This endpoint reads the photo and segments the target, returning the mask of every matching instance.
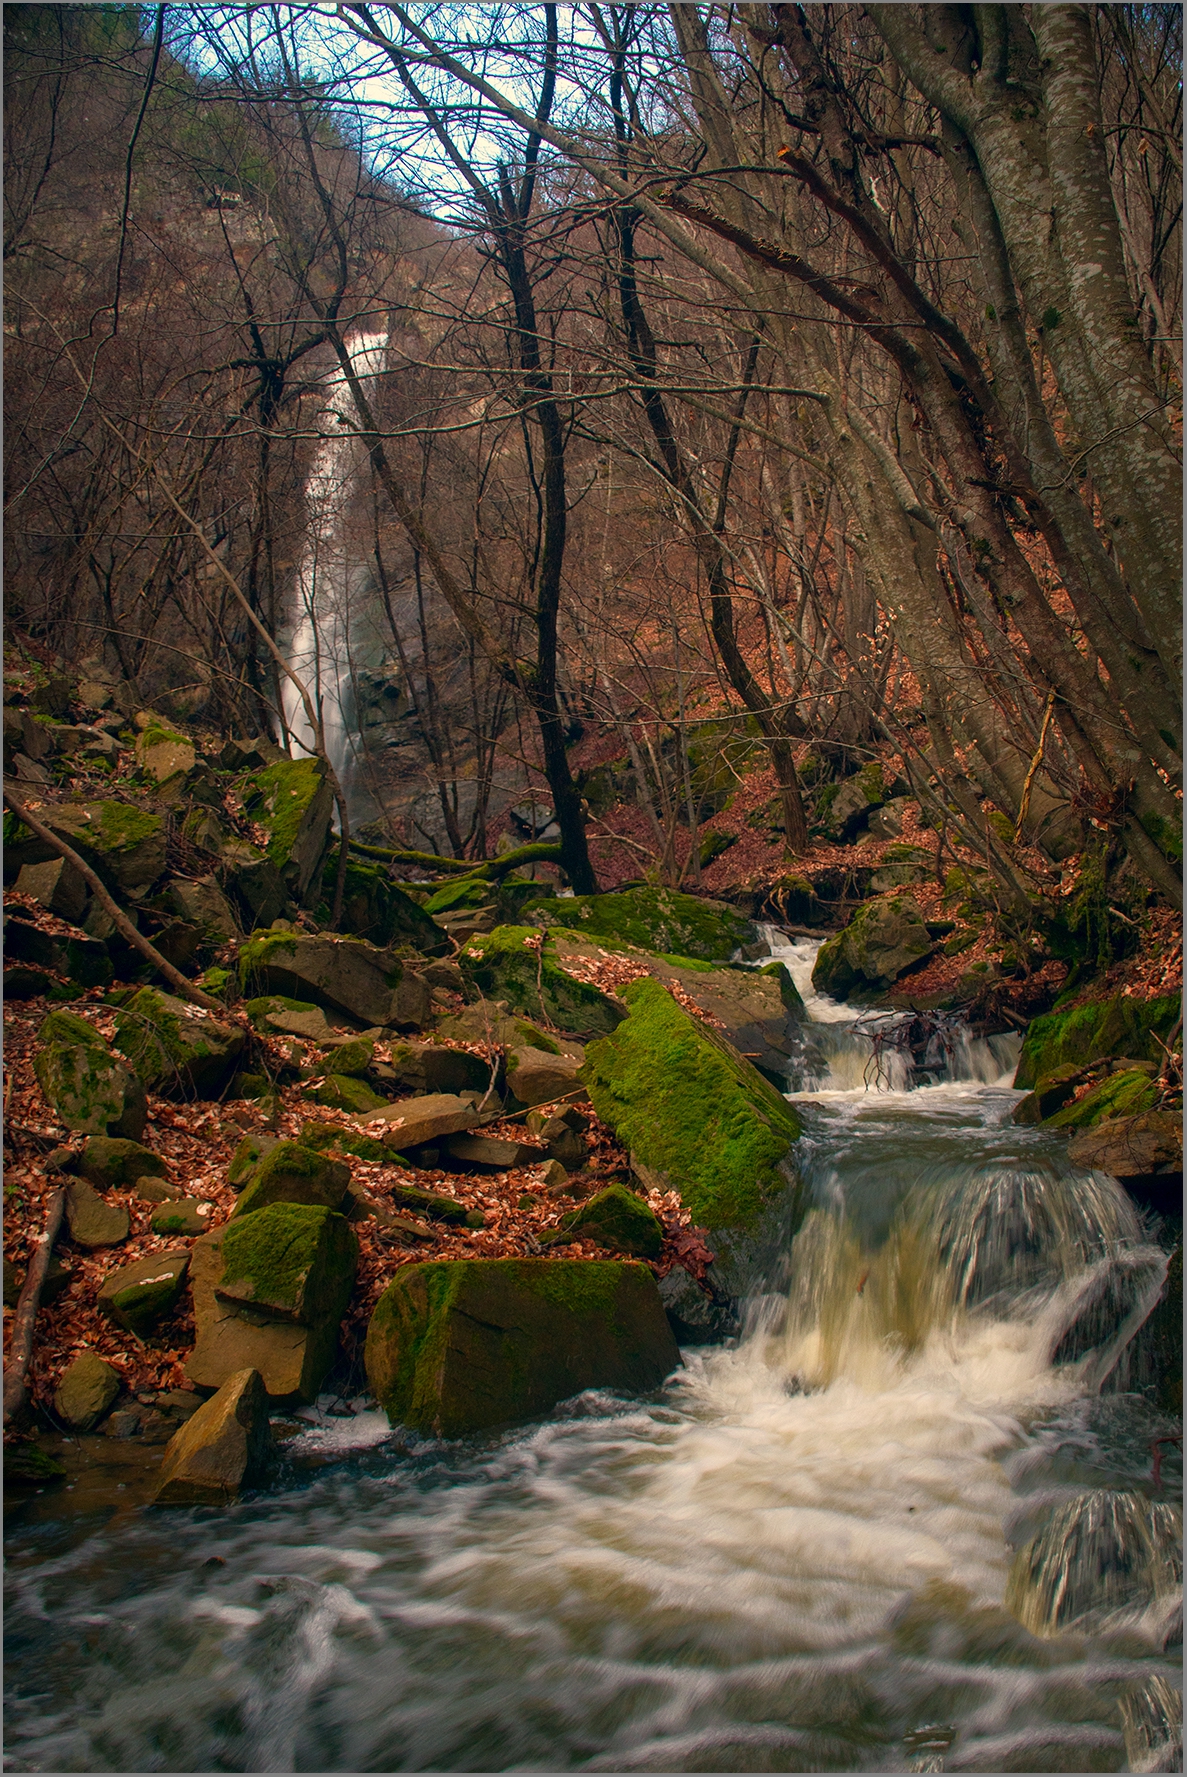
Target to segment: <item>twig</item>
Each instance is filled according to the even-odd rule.
[[[27,1395],[27,1375],[32,1354],[34,1326],[53,1245],[57,1237],[63,1217],[67,1186],[61,1186],[50,1196],[45,1228],[33,1253],[15,1311],[8,1362],[4,1372],[3,1397],[3,1421],[7,1425],[23,1405]]]

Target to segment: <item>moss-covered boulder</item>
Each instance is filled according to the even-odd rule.
[[[537,925],[574,929],[602,943],[625,944],[656,953],[702,960],[728,960],[739,946],[752,942],[757,935],[753,924],[727,903],[699,898],[663,888],[643,888],[608,894],[572,897],[533,904],[526,912]]]
[[[217,1206],[209,1200],[192,1197],[164,1200],[154,1209],[150,1218],[150,1229],[154,1235],[166,1237],[197,1237],[208,1231],[219,1219]]]
[[[875,761],[868,764],[838,786],[825,815],[824,824],[828,836],[842,843],[851,842],[868,824],[870,815],[885,802],[887,792],[881,765]]]
[[[245,1043],[244,1031],[174,996],[146,987],[137,992],[119,1011],[116,1022],[115,1046],[132,1064],[150,1091],[169,1098],[215,1097],[235,1069],[235,1062]]]
[[[1145,1070],[1126,1069],[1109,1075],[1084,1096],[1048,1117],[1044,1126],[1051,1129],[1086,1129],[1115,1118],[1136,1116],[1155,1107],[1158,1097],[1158,1086]]]
[[[290,894],[303,905],[312,906],[320,898],[322,865],[329,845],[334,794],[322,774],[319,760],[281,758],[240,782],[245,809],[250,818],[268,830],[266,857],[277,871]]]
[[[228,1165],[227,1181],[232,1190],[241,1190],[247,1184],[265,1155],[279,1145],[279,1137],[253,1132],[245,1135],[236,1148]]]
[[[598,1114],[645,1166],[669,1179],[697,1223],[708,1228],[753,1228],[767,1204],[795,1178],[786,1163],[802,1131],[796,1112],[739,1052],[714,1029],[688,1014],[659,983],[644,977],[623,989],[630,1016],[612,1035],[589,1046],[581,1076]]]
[[[1165,996],[1147,1001],[1121,995],[1049,1014],[1031,1021],[1025,1036],[1014,1083],[1017,1088],[1033,1088],[1037,1081],[1062,1065],[1073,1063],[1079,1066],[1103,1057],[1120,1056],[1136,1060],[1162,1060],[1162,1053],[1154,1039],[1168,1037],[1181,1012],[1178,996]]]
[[[99,1312],[141,1337],[173,1310],[183,1290],[189,1266],[188,1250],[153,1254],[108,1275],[100,1287],[97,1298]]]
[[[727,808],[746,773],[754,768],[762,757],[763,745],[758,723],[752,715],[737,714],[713,719],[691,726],[688,735],[687,750],[692,792],[697,804],[697,818],[702,821]]]
[[[138,1180],[148,1177],[167,1177],[167,1164],[161,1156],[133,1140],[93,1136],[86,1144],[77,1165],[79,1175],[101,1189],[130,1189]]]
[[[138,768],[156,784],[163,784],[175,776],[183,776],[194,768],[197,756],[193,741],[159,723],[151,723],[139,735],[136,742],[135,753]]]
[[[53,1040],[34,1055],[34,1074],[47,1102],[67,1128],[82,1133],[116,1135],[137,1142],[148,1120],[145,1087],[137,1073],[95,1042],[93,1027],[86,1026],[91,1040],[76,1042]]]
[[[545,1243],[558,1244],[575,1239],[588,1239],[605,1248],[641,1258],[654,1259],[659,1256],[663,1239],[663,1226],[647,1203],[620,1183],[612,1183],[562,1218],[560,1230]]]
[[[470,938],[457,956],[466,981],[488,998],[505,1001],[509,1007],[550,1024],[562,1030],[581,1034],[613,1031],[624,1015],[613,999],[569,974],[557,963],[545,936],[535,927],[506,925]]]
[[[431,991],[392,949],[380,949],[361,940],[328,936],[305,937],[291,932],[269,932],[253,938],[240,950],[238,964],[243,991],[257,996],[278,995],[340,1013],[363,1028],[417,1026],[424,1024],[431,1011]]]
[[[308,1101],[329,1108],[341,1109],[356,1115],[362,1115],[384,1107],[389,1102],[373,1091],[362,1079],[332,1072],[328,1074],[316,1084],[306,1089],[303,1095]]]
[[[866,1003],[881,998],[903,973],[926,958],[934,948],[919,907],[910,896],[894,894],[861,905],[846,928],[821,946],[811,978],[816,991],[835,999]]]
[[[1084,1069],[1074,1064],[1066,1064],[1055,1069],[1036,1083],[1034,1090],[1015,1106],[1012,1119],[1015,1124],[1026,1126],[1036,1125],[1057,1112],[1071,1099],[1084,1074]]]
[[[366,1366],[370,1386],[392,1422],[447,1438],[548,1413],[557,1402],[590,1388],[610,1388],[635,1393],[654,1390],[680,1361],[653,1276],[644,1265],[626,1262],[530,1259],[427,1262],[401,1268],[378,1302],[366,1336]]]
[[[317,1014],[327,1035],[332,1031],[321,1008],[313,1003],[278,994],[267,994],[254,997],[243,1002],[242,1007],[256,1030],[269,1033],[282,1028],[282,1024],[274,1021],[286,1014],[296,1016]],[[293,1034],[307,1034],[304,1030]]]
[[[357,1078],[366,1073],[373,1061],[375,1042],[370,1038],[360,1037],[343,1041],[338,1039],[333,1043],[327,1063],[336,1077]]]
[[[346,1219],[327,1207],[276,1201],[252,1215],[228,1224],[222,1238],[223,1273],[214,1289],[218,1301],[270,1318],[305,1325],[339,1321],[350,1300],[357,1266],[358,1242]]]
[[[442,1038],[471,1043],[483,1043],[507,1049],[525,1046],[553,1054],[576,1048],[576,1044],[566,1044],[558,1036],[549,1034],[525,1018],[515,1016],[488,1001],[482,1001],[459,1012],[442,1017],[437,1023],[436,1032]],[[435,1090],[457,1090],[461,1088],[440,1086]]]
[[[54,1406],[59,1419],[77,1431],[91,1431],[114,1403],[119,1394],[121,1385],[118,1373],[94,1352],[85,1351],[65,1369],[54,1396]]]
[[[445,954],[452,948],[447,934],[431,916],[435,910],[429,903],[424,908],[389,877],[383,867],[348,856],[339,930],[364,939],[378,946],[410,947],[424,956]],[[328,925],[334,897],[338,860],[334,849],[323,868],[321,901],[316,916]]]
[[[232,1214],[237,1219],[249,1216],[272,1204],[281,1203],[323,1207],[336,1210],[341,1206],[351,1179],[350,1166],[297,1142],[281,1141],[263,1153],[253,1167]]]
[[[163,817],[120,801],[102,801],[85,805],[63,804],[41,810],[42,822],[71,845],[106,882],[126,894],[149,888],[164,871],[166,855],[166,831]]]
[[[198,928],[211,943],[223,943],[238,936],[239,929],[232,907],[212,874],[198,879],[177,878],[168,885],[168,896],[174,910],[182,920]]]

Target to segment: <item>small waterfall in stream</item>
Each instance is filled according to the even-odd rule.
[[[344,787],[352,757],[349,717],[353,704],[350,667],[353,607],[361,563],[352,556],[347,523],[352,489],[360,460],[355,428],[358,419],[345,378],[340,368],[326,379],[327,406],[323,413],[324,436],[314,455],[306,488],[307,526],[297,575],[294,626],[287,653],[288,662],[321,713],[327,755]],[[384,366],[388,334],[368,331],[348,339],[347,348],[356,373],[364,382],[378,375]],[[283,711],[294,757],[306,757],[313,746],[313,731],[296,688],[286,679],[282,688]]]
[[[227,1512],[96,1515],[72,1532],[35,1513],[9,1544],[9,1760],[12,1770],[1180,1771],[1180,1456],[1157,1409],[1109,1381],[1161,1288],[1167,1261],[1116,1181],[1071,1167],[1058,1137],[1012,1124],[1014,1041],[948,1030],[940,1056],[880,1045],[903,1069],[866,1076],[878,1015],[835,1005],[810,991],[815,945],[772,935],[771,951],[792,968],[810,1016],[792,1094],[806,1124],[797,1158],[807,1210],[784,1255],[787,1284],[776,1301],[764,1272],[746,1337],[683,1352],[683,1368],[650,1400],[589,1393],[528,1428],[446,1444],[395,1436],[364,1402],[353,1419],[300,1414],[279,1485]]]

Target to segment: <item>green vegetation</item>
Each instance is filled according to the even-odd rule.
[[[1136,1060],[1162,1060],[1162,1052],[1154,1037],[1166,1038],[1180,1015],[1180,1001],[1171,995],[1145,1002],[1128,996],[1117,996],[1033,1019],[1025,1035],[1014,1086],[1028,1089],[1066,1063],[1082,1065],[1102,1057],[1121,1056]]]
[[[322,1206],[276,1202],[225,1228],[222,1240],[223,1273],[215,1292],[227,1300],[251,1305],[270,1316],[310,1324],[323,1319],[339,1320],[349,1301],[357,1262],[357,1241],[345,1218]]]
[[[621,943],[660,954],[713,962],[728,960],[737,948],[754,937],[751,923],[730,906],[662,888],[643,888],[602,895],[580,896],[531,906],[528,910],[540,925],[574,928],[602,943]]]
[[[472,936],[456,958],[466,979],[487,997],[504,1000],[513,1008],[572,1033],[609,1031],[621,1020],[621,1012],[607,996],[567,974],[548,953],[547,940],[537,927],[504,925],[489,933]]]

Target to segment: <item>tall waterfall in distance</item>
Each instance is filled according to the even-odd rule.
[[[346,532],[352,482],[358,465],[354,407],[340,367],[325,382],[328,404],[322,415],[326,432],[315,454],[306,489],[307,530],[298,570],[293,632],[287,662],[322,710],[326,752],[341,782],[351,756],[344,706],[350,692],[351,577],[352,563]],[[286,679],[282,688],[283,712],[291,737],[290,750],[295,757],[306,757],[313,747],[313,733],[296,688]],[[374,378],[383,367],[388,341],[387,332],[357,334],[346,345],[359,379]]]

